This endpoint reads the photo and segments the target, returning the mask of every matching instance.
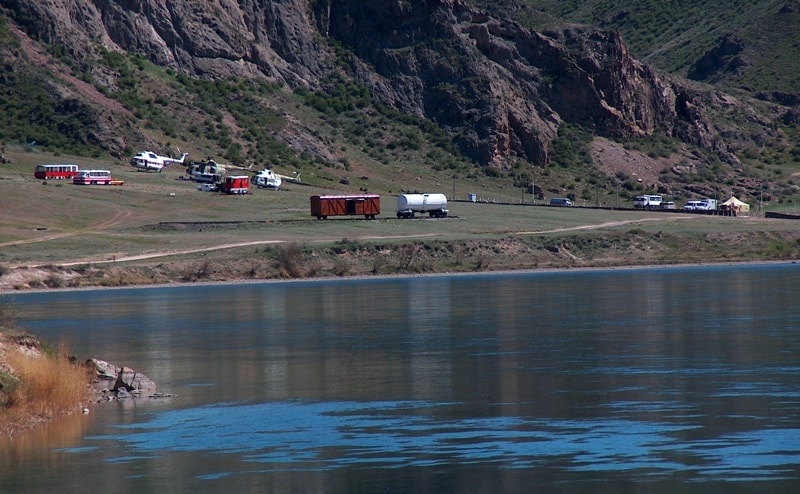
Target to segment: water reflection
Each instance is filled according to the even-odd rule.
[[[540,420],[505,415],[464,418],[466,403],[392,402],[281,402],[249,405],[224,404],[162,413],[149,421],[120,427],[128,430],[125,434],[90,438],[94,440],[112,440],[120,438],[134,451],[133,455],[108,458],[113,462],[135,461],[142,457],[170,452],[198,452],[240,455],[244,462],[269,463],[271,467],[293,470],[330,470],[352,465],[389,468],[404,467],[426,467],[444,464],[493,464],[500,468],[530,468],[545,464],[573,471],[626,471],[633,475],[661,476],[690,471],[693,476],[727,480],[794,476],[800,460],[800,429],[762,430],[722,435],[711,440],[687,440],[701,425],[612,419],[568,420]],[[673,404],[647,404],[647,409],[659,413],[673,409]],[[208,476],[228,475],[232,472],[208,472]]]
[[[120,490],[145,490],[152,485],[214,489],[220,481],[233,490],[361,492],[370,491],[529,492],[531,484],[550,491],[602,491],[721,492],[758,486],[793,492],[800,484],[800,393],[796,386],[800,359],[800,279],[795,265],[774,266],[611,271],[188,287],[17,296],[21,323],[52,340],[66,339],[75,350],[143,370],[176,398],[164,401],[112,404],[92,414],[78,438],[52,445],[40,461],[23,451],[18,475],[62,461],[85,476],[84,464],[102,462]],[[44,489],[40,482],[16,479],[17,485]],[[58,475],[64,486],[78,479]],[[94,312],[81,310],[90,299]]]

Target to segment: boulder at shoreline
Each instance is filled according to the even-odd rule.
[[[156,395],[157,385],[147,376],[128,367],[120,367],[105,361],[93,358],[86,360],[86,366],[96,373],[95,385],[103,392],[111,392],[115,393],[117,397],[127,397],[131,395],[148,396]]]

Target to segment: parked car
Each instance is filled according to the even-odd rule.
[[[196,188],[200,191],[206,191],[213,192],[217,191],[217,187],[215,184],[211,183],[204,183],[200,185]]]
[[[674,210],[676,209],[676,205],[673,201],[670,201],[666,202],[662,202],[660,208],[664,210]]]
[[[573,203],[570,199],[566,198],[551,198],[550,203],[551,206],[572,207]]]
[[[687,211],[691,211],[703,209],[703,205],[702,201],[694,200],[690,200],[692,201],[688,201],[683,207],[683,210]]]

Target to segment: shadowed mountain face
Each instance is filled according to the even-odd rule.
[[[279,82],[293,88],[304,87],[313,91],[324,90],[326,78],[343,70],[370,89],[375,99],[400,111],[436,122],[445,129],[464,155],[481,164],[503,167],[514,157],[543,167],[549,163],[550,144],[563,122],[575,124],[601,136],[615,138],[663,134],[712,151],[729,164],[736,161],[714,130],[697,95],[680,84],[657,76],[649,67],[634,59],[617,33],[577,27],[544,33],[526,30],[517,23],[453,0],[412,1],[390,0],[291,0],[275,1],[239,0],[194,1],[106,0],[39,1],[9,0],[5,5],[10,32],[40,54],[57,47],[73,66],[92,74],[93,86],[81,88],[64,70],[53,70],[50,95],[57,107],[70,100],[76,108],[90,114],[95,123],[84,139],[102,142],[114,152],[127,145],[118,129],[135,126],[136,118],[102,103],[103,90],[117,88],[118,74],[95,63],[103,53],[124,51],[139,54],[157,65],[193,77],[216,79],[232,76]],[[11,50],[2,54],[11,66],[20,61],[19,53]]]

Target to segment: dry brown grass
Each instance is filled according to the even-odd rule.
[[[55,416],[72,412],[81,408],[89,396],[89,375],[83,366],[71,363],[65,356],[66,352],[64,348],[60,349],[57,356],[49,356],[33,349],[7,345],[5,357],[14,379],[6,381],[6,385],[0,400],[0,433],[12,435],[16,431],[29,428],[37,423]]]

